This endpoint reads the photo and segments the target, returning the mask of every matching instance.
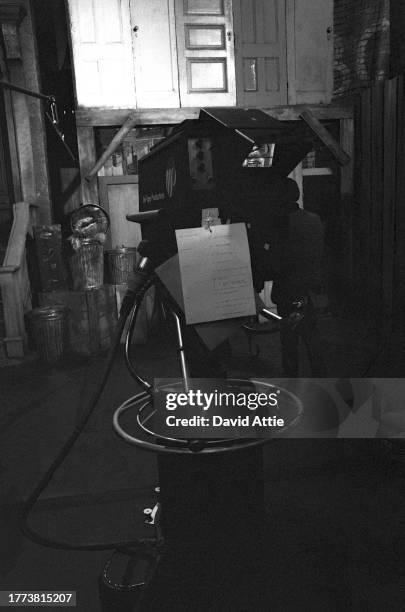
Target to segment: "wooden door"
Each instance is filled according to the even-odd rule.
[[[176,0],[176,20],[180,97],[180,106],[193,106],[197,107],[212,106],[231,106],[236,105],[233,25],[231,0]]]
[[[110,217],[110,231],[108,232],[105,248],[114,248],[123,246],[130,247],[137,247],[141,239],[141,230],[139,224],[126,220],[126,214],[133,214],[139,212],[139,200],[138,179],[138,175],[126,175],[124,176],[104,176],[98,177],[100,204],[108,213]]]
[[[133,36],[137,106],[141,108],[152,108],[179,107],[179,100],[175,21],[174,8],[174,0],[131,0],[130,5]]]
[[[285,19],[285,0],[234,0],[235,44],[237,83],[237,96],[238,104],[250,107],[258,106],[265,107],[287,104],[286,34]]]
[[[128,108],[135,107],[135,89],[130,17],[129,0],[68,0],[72,35],[72,43],[75,73],[77,102],[79,106],[102,106],[118,108]]]
[[[333,79],[333,0],[286,0],[287,14],[286,18],[287,30],[288,65],[288,104],[329,103],[332,95]]]

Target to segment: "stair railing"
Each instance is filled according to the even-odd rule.
[[[4,339],[8,358],[23,357],[26,345],[26,332],[24,316],[27,311],[31,309],[31,291],[26,258],[26,239],[27,233],[32,234],[35,221],[37,205],[32,203],[24,202],[19,202],[13,205],[14,217],[3,264],[0,268],[0,286],[2,297],[4,315],[5,331],[6,335]]]

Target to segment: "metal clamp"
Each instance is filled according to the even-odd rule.
[[[157,502],[153,508],[144,508],[143,513],[146,518],[145,519],[145,523],[149,525],[156,525],[157,523],[161,508],[161,506],[159,502]]]
[[[214,223],[215,218],[213,216],[209,216],[204,219],[204,225],[205,229],[208,229],[211,234],[212,232],[212,226]]]

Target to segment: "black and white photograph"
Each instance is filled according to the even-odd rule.
[[[405,233],[405,3],[399,0],[0,0],[0,608],[74,608],[80,612],[205,612],[402,611],[405,606]]]

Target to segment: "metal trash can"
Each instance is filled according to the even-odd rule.
[[[54,363],[58,361],[63,357],[65,348],[65,333],[66,307],[56,305],[54,306],[40,307],[32,310],[30,314],[33,335],[37,351],[41,360],[48,363]]]
[[[106,251],[107,261],[107,266],[108,276],[107,274],[108,283],[117,285],[122,284],[126,284],[130,275],[135,268],[137,257],[137,248],[123,247]]]
[[[97,241],[90,239],[82,239],[80,246],[72,255],[70,259],[70,265],[73,282],[73,291],[79,291],[98,289],[103,285],[104,278],[104,269],[103,246]]]

